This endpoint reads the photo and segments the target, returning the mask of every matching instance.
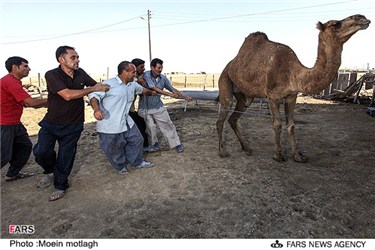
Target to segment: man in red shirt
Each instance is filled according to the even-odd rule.
[[[1,169],[8,163],[10,164],[9,168],[5,176],[5,181],[7,182],[29,177],[35,174],[31,173],[24,173],[20,172],[27,162],[31,153],[32,148],[32,144],[26,129],[20,121],[23,111],[23,107],[32,107],[36,108],[43,107],[47,107],[47,99],[41,99],[33,98],[23,89],[21,79],[28,76],[30,70],[31,70],[26,59],[14,56],[16,57],[11,57],[4,63],[9,73],[0,80],[1,94],[0,126],[1,132]]]

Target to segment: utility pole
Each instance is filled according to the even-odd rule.
[[[152,59],[151,48],[151,37],[150,26],[151,12],[149,9],[147,12],[148,27],[148,31],[149,45],[149,55],[150,63]]]

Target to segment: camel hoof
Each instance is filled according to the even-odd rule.
[[[246,152],[248,156],[249,155],[252,155],[253,153],[253,151],[249,146],[245,145],[243,147],[242,145],[242,150]]]
[[[230,155],[227,151],[223,150],[224,151],[219,151],[219,154],[217,154],[221,157],[225,158],[230,156]]]
[[[301,163],[305,163],[308,162],[308,158],[304,156],[302,152],[300,151],[298,151],[298,153],[293,154],[294,161]]]
[[[273,157],[273,159],[279,162],[283,162],[287,161],[287,158],[285,154],[281,153],[275,153]]]

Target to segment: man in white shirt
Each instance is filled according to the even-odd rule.
[[[134,99],[135,95],[143,93],[145,95],[155,95],[156,93],[143,87],[134,81],[136,69],[134,65],[127,61],[123,61],[118,66],[118,76],[103,82],[110,85],[110,90],[106,92],[94,92],[89,95],[90,103],[94,111],[94,116],[97,120],[97,129],[99,136],[99,143],[110,163],[121,174],[128,174],[129,170],[126,166],[127,163],[136,168],[154,167],[154,163],[143,160],[143,138],[139,130],[130,116],[129,111]]]

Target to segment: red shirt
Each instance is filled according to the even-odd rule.
[[[23,106],[22,102],[26,99],[32,97],[22,88],[22,82],[16,78],[12,74],[8,74],[0,79],[1,94],[0,125],[12,125],[19,124],[23,110]]]

